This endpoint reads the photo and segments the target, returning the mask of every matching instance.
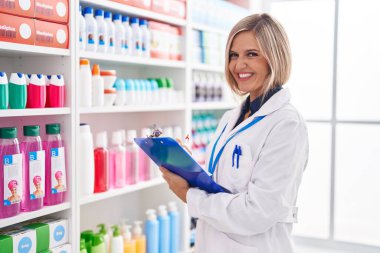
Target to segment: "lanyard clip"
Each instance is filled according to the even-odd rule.
[[[241,147],[237,145],[236,144],[232,155],[232,167],[234,167],[235,166],[234,164],[235,160],[235,156],[236,154],[236,168],[239,169],[239,159],[242,154]]]

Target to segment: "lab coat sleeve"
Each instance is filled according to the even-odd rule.
[[[307,131],[304,122],[298,119],[291,118],[282,120],[274,126],[268,135],[257,161],[253,168],[253,173],[246,191],[235,194],[222,193],[214,194],[209,194],[204,191],[198,189],[192,188],[187,192],[187,201],[190,216],[201,219],[222,232],[242,235],[247,236],[263,233],[279,222],[281,222],[289,215],[289,211],[292,207],[290,203],[294,203],[303,171],[307,163],[308,149]]]

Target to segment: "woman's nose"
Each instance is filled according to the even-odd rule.
[[[246,66],[247,68],[247,64],[245,60],[243,59],[237,59],[235,67],[236,70],[241,70],[245,68]]]

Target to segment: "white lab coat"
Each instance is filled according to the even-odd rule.
[[[217,183],[230,190],[232,194],[224,193],[210,194],[192,187],[187,194],[187,203],[190,216],[198,218],[196,234],[195,253],[294,253],[291,237],[292,223],[296,221],[297,212],[296,203],[298,189],[300,185],[303,172],[306,166],[308,158],[308,139],[305,121],[290,103],[290,94],[288,89],[281,89],[268,100],[257,112],[233,129],[241,111],[241,106],[225,113],[220,122],[213,139],[208,147],[206,165],[208,165],[212,148],[217,138],[226,124],[227,126],[219,141],[215,151],[214,158],[227,139],[227,138],[250,122],[257,116],[266,115],[261,121],[237,135],[227,144],[219,162],[213,177]],[[239,168],[232,167],[232,155],[236,145],[240,145],[242,152],[239,163]]]

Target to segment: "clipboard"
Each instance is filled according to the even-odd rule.
[[[215,193],[224,192],[228,193],[231,192],[216,183],[191,156],[177,141],[169,137],[159,137],[157,138],[135,138],[134,141],[158,166],[162,166],[187,180],[191,187],[197,187],[209,193]]]

